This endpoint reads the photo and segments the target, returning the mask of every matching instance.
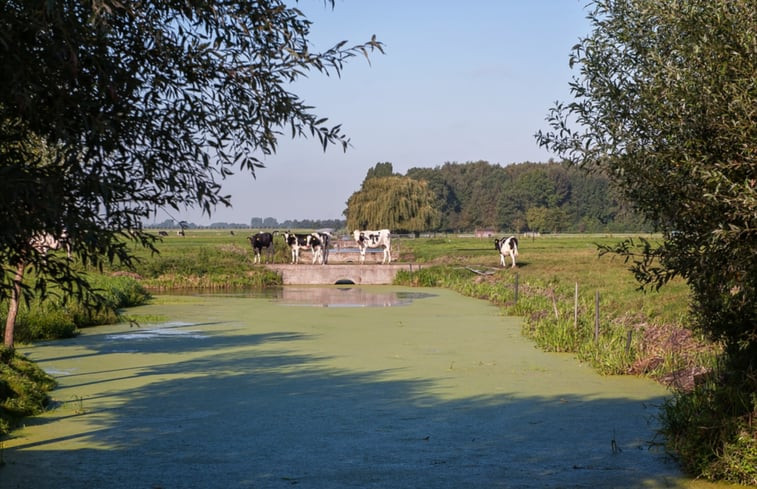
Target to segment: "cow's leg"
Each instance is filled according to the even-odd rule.
[[[502,267],[504,267],[506,266],[505,257],[503,253],[501,251],[500,253],[500,262]]]
[[[511,249],[510,254],[512,261],[512,263],[511,267],[514,268],[516,267],[516,258],[515,254],[513,250],[512,251]]]
[[[390,251],[389,247],[385,247],[384,250],[382,262],[382,264],[389,263],[391,262],[391,258]]]

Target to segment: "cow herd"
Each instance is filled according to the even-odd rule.
[[[331,247],[332,235],[327,232],[297,233],[287,231],[282,234],[284,244],[288,247],[291,253],[291,264],[300,263],[300,255],[302,251],[308,251],[312,253],[312,264],[328,264],[329,252]],[[355,243],[360,254],[360,264],[364,263],[367,248],[383,248],[384,257],[382,263],[391,263],[391,232],[387,229],[375,231],[362,230],[354,232]],[[254,263],[261,263],[263,250],[266,250],[267,260],[270,264],[273,258],[275,237],[278,231],[257,233],[248,237],[254,252]]]
[[[300,254],[302,250],[312,252],[312,264],[328,264],[329,252],[331,246],[332,236],[329,232],[293,233],[287,231],[282,234],[284,242],[291,252],[291,264],[300,263]],[[391,232],[387,229],[379,230],[355,230],[352,235],[360,255],[359,263],[364,264],[367,248],[383,249],[383,255],[382,264],[391,263]],[[274,244],[274,239],[278,231],[257,233],[248,237],[254,252],[254,264],[262,263],[262,250],[266,249],[267,263],[273,262]],[[495,248],[499,253],[501,266],[506,267],[505,257],[509,256],[511,260],[511,267],[515,267],[518,254],[518,239],[514,236],[494,240]]]

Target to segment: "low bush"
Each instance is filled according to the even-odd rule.
[[[757,486],[757,371],[741,372],[728,374],[723,367],[718,367],[690,390],[678,390],[664,403],[661,414],[662,428],[668,447],[677,457],[688,472],[712,480],[721,480],[744,485]]]
[[[10,349],[0,346],[0,438],[7,434],[24,417],[42,412],[49,401],[48,392],[56,386],[55,381],[34,363]]]
[[[146,289],[134,278],[126,276],[91,275],[88,280],[96,294],[86,300],[54,291],[43,298],[35,298],[28,302],[21,302],[16,320],[15,333],[15,340],[23,344],[35,341],[70,337],[76,334],[77,329],[102,324],[110,324],[120,320],[119,309],[144,304],[150,296]],[[8,305],[6,301],[1,307],[0,319],[4,324]]]

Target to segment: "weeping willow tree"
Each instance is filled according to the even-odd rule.
[[[352,194],[347,203],[348,207],[346,211],[348,229],[372,229],[387,228],[395,232],[419,232],[437,229],[440,223],[441,214],[435,206],[435,196],[426,182],[400,176],[389,176],[366,179],[360,190]]]

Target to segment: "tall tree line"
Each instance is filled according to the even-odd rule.
[[[642,219],[617,197],[606,177],[599,173],[589,174],[569,165],[552,161],[545,163],[528,162],[503,166],[483,161],[462,163],[448,163],[432,168],[411,168],[404,176],[393,172],[391,163],[379,163],[369,170],[360,190],[351,196],[345,213],[349,221],[376,227],[402,228],[407,231],[467,231],[484,228],[522,232],[571,232],[638,231],[646,229]],[[422,219],[384,222],[398,214],[394,206],[404,205],[407,209],[406,200],[391,198],[393,188],[398,195],[407,195],[408,181],[423,182],[417,191],[427,193],[424,204],[411,207],[424,215]],[[357,205],[361,203],[382,203],[380,212],[366,205]]]

